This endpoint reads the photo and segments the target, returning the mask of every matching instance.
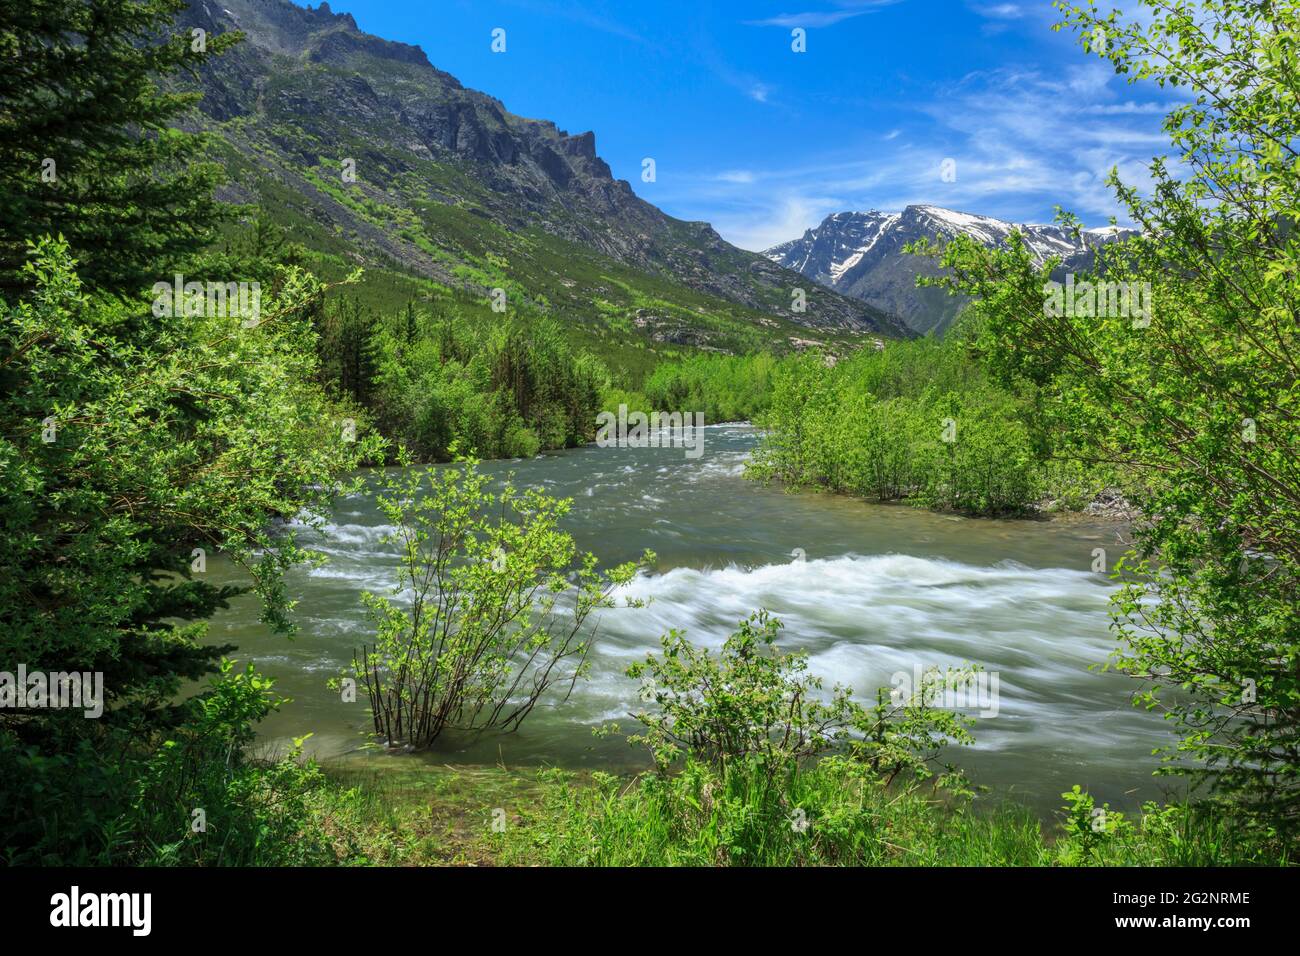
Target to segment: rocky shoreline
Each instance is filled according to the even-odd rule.
[[[1129,522],[1134,521],[1138,516],[1138,512],[1118,488],[1110,487],[1102,490],[1082,509],[1064,507],[1060,499],[1048,498],[1037,503],[1035,510],[1042,514],[1055,518],[1074,516]]]

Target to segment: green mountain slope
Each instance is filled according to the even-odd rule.
[[[341,274],[359,263],[370,273],[364,293],[387,307],[445,288],[485,303],[492,288],[505,289],[510,306],[531,306],[560,318],[575,337],[601,343],[605,355],[636,350],[798,348],[810,341],[845,346],[869,336],[909,336],[908,330],[892,316],[814,284],[794,271],[726,243],[708,224],[675,220],[641,199],[596,155],[594,134],[569,135],[550,122],[517,117],[491,96],[471,90],[432,66],[419,48],[362,33],[350,15],[297,7],[283,0],[227,0],[222,3],[193,2],[179,25],[216,33],[239,29],[247,39],[204,71],[200,125],[217,134],[214,150],[232,178],[223,199],[256,203],[319,257],[324,272]],[[792,311],[794,289],[806,290],[807,311]],[[640,364],[625,354],[620,364]]]

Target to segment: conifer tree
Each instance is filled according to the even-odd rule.
[[[0,6],[0,164],[0,293],[10,299],[27,284],[22,271],[28,241],[62,233],[79,263],[78,274],[90,287],[131,294],[158,280],[175,259],[206,244],[223,208],[212,195],[221,172],[215,164],[200,161],[202,138],[170,127],[198,101],[200,93],[182,91],[175,80],[241,39],[238,33],[216,35],[173,27],[174,16],[186,7],[184,0],[25,0]]]

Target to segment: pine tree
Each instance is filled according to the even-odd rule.
[[[404,327],[405,341],[407,345],[413,345],[418,335],[418,323],[413,301],[408,301],[404,315]]]
[[[322,381],[364,406],[370,396],[372,384],[377,371],[376,335],[380,322],[373,311],[363,306],[359,298],[343,297],[326,306],[320,318],[318,326]]]
[[[234,32],[215,36],[173,28],[174,15],[186,8],[185,0],[24,0],[0,6],[0,148],[0,293],[10,297],[28,284],[20,269],[27,256],[27,241],[62,233],[79,262],[78,274],[90,287],[131,294],[165,277],[168,265],[206,243],[224,208],[212,196],[221,173],[217,165],[197,161],[202,138],[170,128],[202,95],[164,87],[164,83],[230,47],[242,37]]]

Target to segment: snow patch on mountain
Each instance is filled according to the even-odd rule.
[[[1059,256],[1062,271],[1082,271],[1092,263],[1097,246],[1132,235],[1131,231],[1112,226],[1083,230],[1078,234],[1060,225],[1022,224],[927,204],[916,204],[895,213],[876,211],[834,213],[801,237],[765,250],[765,256],[840,292],[900,315],[914,331],[923,333],[945,329],[962,305],[962,299],[947,296],[941,290],[916,288],[916,276],[934,273],[931,263],[903,252],[907,244],[923,239],[948,239],[965,235],[986,246],[1001,246],[1018,230],[1038,265]]]
[[[865,244],[857,246],[848,257],[839,262],[833,263],[830,267],[829,273],[833,281],[838,279],[847,271],[853,268],[880,240],[891,226],[901,217],[897,214],[886,214],[871,224],[869,235]]]

